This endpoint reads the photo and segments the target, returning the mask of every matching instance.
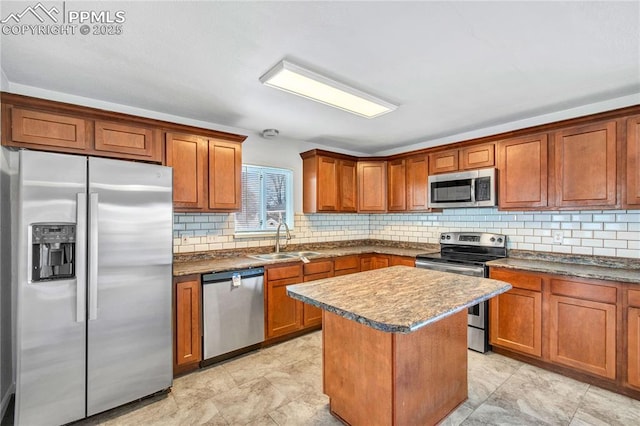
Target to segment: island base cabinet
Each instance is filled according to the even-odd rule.
[[[466,310],[407,334],[386,333],[323,310],[323,370],[324,392],[330,399],[330,409],[333,414],[349,425],[423,425],[436,424],[467,399],[467,315]]]
[[[628,384],[633,387],[640,388],[640,308],[629,307],[628,310],[627,328],[628,336]]]

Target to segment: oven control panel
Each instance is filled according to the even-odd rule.
[[[474,232],[448,232],[440,234],[440,244],[464,245],[484,247],[506,247],[506,235],[501,234],[497,234]]]

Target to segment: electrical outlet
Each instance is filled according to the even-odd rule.
[[[185,236],[183,236],[181,240],[182,240],[182,244],[188,244],[189,240],[189,237]]]
[[[563,242],[563,232],[561,231],[554,231],[553,234],[553,242],[556,244],[562,244]]]

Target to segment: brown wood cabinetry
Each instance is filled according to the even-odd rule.
[[[429,174],[435,174],[453,172],[461,170],[468,170],[482,168],[495,167],[495,143],[485,143],[470,145],[462,148],[436,152],[429,154]]]
[[[550,283],[551,293],[549,297],[549,312],[550,316],[549,333],[549,339],[550,361],[611,379],[616,379],[616,311],[617,291],[615,287],[585,284],[571,280],[552,279]]]
[[[627,385],[640,390],[640,290],[627,289],[627,296],[628,303],[627,312],[627,346]]]
[[[303,265],[304,282],[320,279],[332,277],[334,276],[334,260],[319,260]],[[323,324],[322,323],[322,309],[302,302],[301,301],[303,308],[303,314],[302,325],[304,328]]]
[[[173,168],[173,199],[174,209],[180,211],[188,209],[201,210],[207,206],[207,197],[206,186],[208,171],[208,144],[206,140],[197,136],[166,133],[166,165]]]
[[[365,254],[360,256],[360,270],[365,271],[383,268],[390,266],[390,256],[381,254]]]
[[[387,174],[388,178],[387,182],[388,198],[388,211],[405,211],[407,206],[406,201],[407,201],[406,160],[404,159],[397,159],[388,161],[387,166]]]
[[[406,256],[391,255],[390,258],[389,262],[389,266],[394,266],[401,265],[406,266],[415,267],[415,258],[410,257]]]
[[[242,152],[240,143],[230,142],[214,139],[210,139],[208,143],[208,195],[209,209],[215,211],[220,211],[229,212],[238,211],[242,208],[241,199]]]
[[[301,303],[287,296],[286,291],[286,286],[303,282],[302,263],[297,263],[293,265],[277,266],[269,266],[265,268],[266,286],[265,284],[266,309],[265,336],[267,339],[291,333],[300,329],[302,320],[302,307]]]
[[[554,133],[555,175],[555,181],[556,207],[609,206],[615,206],[617,201],[616,196],[616,183],[617,171],[616,167],[617,125],[616,121],[608,121],[589,125],[573,127]]]
[[[536,275],[491,268],[490,278],[508,282],[513,285],[513,289],[494,298],[490,299],[490,343],[496,345],[533,356],[542,357],[542,278]]]
[[[425,154],[410,156],[406,160],[406,166],[407,170],[406,177],[406,184],[407,206],[406,210],[411,211],[425,211],[429,210],[427,205],[428,203],[428,156]]]
[[[210,139],[195,135],[166,133],[166,165],[171,166],[174,172],[174,210],[179,211],[196,211],[233,212],[241,209],[241,143]]]
[[[201,283],[199,275],[189,275],[191,276],[179,277],[174,278],[174,375],[197,368],[202,358],[201,319]]]
[[[501,141],[498,144],[499,194],[498,201],[500,209],[522,209],[546,207],[548,203],[548,138],[546,134],[538,135]]]
[[[313,150],[300,154],[303,159],[303,209],[304,213],[325,212],[355,212],[357,208],[357,194],[356,161],[350,157],[319,150]]]
[[[334,276],[338,276],[356,273],[361,271],[360,266],[360,255],[349,255],[335,258],[334,263]]]
[[[623,178],[626,188],[623,199],[624,207],[629,208],[640,208],[640,115],[628,117],[627,122],[626,157],[626,169]]]
[[[7,106],[3,109],[6,114],[10,114],[10,129],[6,129],[10,136],[5,139],[4,144],[7,145],[49,151],[131,159],[153,162],[161,162],[163,153],[160,136],[160,131],[151,127],[129,123],[114,122],[103,120],[93,120],[82,116],[18,107],[11,108]]]
[[[357,165],[358,193],[358,212],[385,212],[387,209],[387,161],[358,161]]]

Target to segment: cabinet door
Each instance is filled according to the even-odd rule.
[[[361,272],[368,271],[372,269],[374,269],[373,266],[373,256],[371,255],[365,255],[360,257],[360,270]]]
[[[312,305],[301,302],[303,311],[302,318],[302,326],[305,328],[315,326],[322,324],[322,309]],[[331,265],[330,270],[327,271],[304,276],[304,282],[312,281],[314,280],[332,277],[334,276],[333,271],[333,261],[325,262],[318,262],[321,263],[330,263]],[[305,264],[304,266],[313,265],[311,264]],[[326,269],[325,267],[321,267],[321,269]],[[320,266],[326,266],[325,264]]]
[[[45,147],[56,147],[63,148],[63,151],[81,151],[90,148],[90,136],[88,132],[90,127],[86,120],[81,118],[18,108],[11,108],[11,140],[14,142],[38,145]]]
[[[610,121],[592,125],[572,128],[554,133],[555,159],[555,175],[556,207],[607,206],[614,206],[616,202],[616,122]]]
[[[474,145],[460,149],[460,169],[465,170],[482,168],[493,167],[495,166],[495,144],[492,143],[488,144],[484,144]]]
[[[454,149],[452,150],[445,151],[429,154],[429,174],[431,175],[440,173],[453,172],[459,170],[459,149]]]
[[[616,306],[611,304],[579,299],[552,294],[549,298],[550,308],[550,361],[565,365],[593,374],[615,380],[616,374]]]
[[[338,160],[334,158],[322,156],[318,156],[317,161],[317,211],[338,211]]]
[[[385,255],[377,255],[372,258],[372,269],[377,269],[389,267],[390,259],[390,257]]]
[[[242,167],[241,144],[217,140],[209,140],[208,149],[208,205],[209,209],[217,211],[232,212],[241,210],[241,193],[242,189],[241,182]]]
[[[338,207],[339,211],[346,212],[357,212],[357,165],[356,161],[344,160],[339,160],[338,165],[338,189],[339,187]]]
[[[199,279],[195,279],[187,281],[176,282],[175,287],[175,363],[174,370],[181,371],[180,367],[200,362],[201,356],[202,346],[200,325],[201,321],[200,305],[201,301],[201,285]]]
[[[627,122],[626,161],[626,189],[625,206],[636,208],[640,207],[640,115],[629,118]]]
[[[158,162],[162,161],[162,157],[161,142],[158,136],[158,131],[149,128],[103,121],[95,121],[95,145],[94,147],[96,151],[119,154],[126,156],[126,157]]]
[[[269,338],[280,336],[299,330],[301,327],[301,312],[302,308],[300,303],[286,294],[286,285],[296,284],[301,282],[301,278],[289,278],[280,280],[272,281],[267,281],[267,310],[266,337]]]
[[[386,211],[387,204],[386,197],[386,182],[387,178],[386,173],[386,161],[364,161],[358,163],[358,197],[359,201],[358,212],[382,212]]]
[[[627,352],[628,381],[629,385],[640,388],[640,308],[628,308],[627,330],[628,354]]]
[[[388,211],[405,211],[406,209],[407,188],[406,181],[406,163],[405,159],[397,159],[388,162],[387,172],[388,176],[387,184],[388,190]]]
[[[548,142],[546,133],[536,136],[512,139],[499,142],[498,147],[499,193],[499,209],[546,207],[548,204]]]
[[[490,343],[495,345],[538,357],[542,357],[542,293],[535,291],[514,288],[509,291],[491,299],[489,304],[490,314]]]
[[[415,258],[403,256],[392,255],[390,258],[389,265],[392,266],[401,265],[415,267]]]
[[[166,165],[173,168],[173,202],[175,211],[187,211],[202,210],[207,207],[207,194],[206,190],[208,169],[208,148],[207,141],[199,137],[186,135],[166,133]]]
[[[427,202],[428,200],[428,155],[418,155],[406,159],[407,167],[407,183],[406,187],[407,199],[407,210],[412,211],[421,211],[428,210]]]

